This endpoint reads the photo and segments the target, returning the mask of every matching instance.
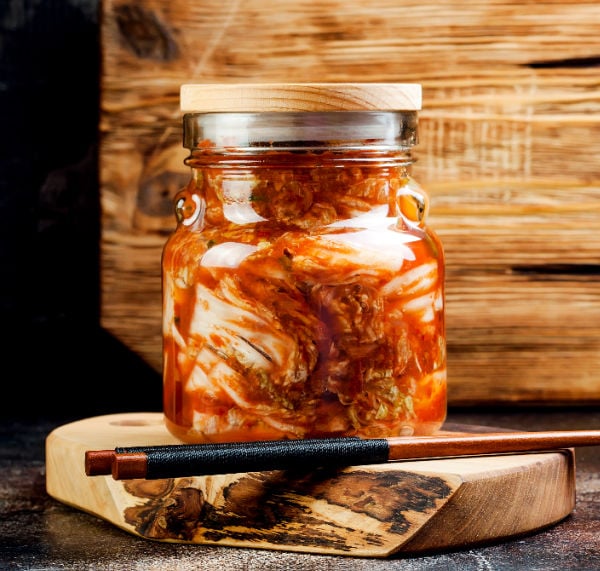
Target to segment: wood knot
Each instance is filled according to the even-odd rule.
[[[154,12],[146,10],[138,6],[130,4],[124,4],[115,8],[115,17],[121,36],[125,43],[139,58],[166,61],[175,60],[179,55],[179,48],[167,26],[158,18]]]

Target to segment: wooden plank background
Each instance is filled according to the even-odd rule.
[[[167,235],[174,227],[172,196],[189,177],[184,165],[178,95],[181,83],[196,82],[340,81],[415,82],[423,84],[423,107],[414,176],[428,189],[431,199],[430,223],[444,241],[447,261],[447,312],[449,403],[459,405],[522,403],[600,403],[600,2],[554,0],[458,2],[411,2],[403,0],[277,0],[131,1],[107,0],[102,3],[101,187],[102,231],[101,241],[102,325],[158,370],[161,366],[160,255]]]

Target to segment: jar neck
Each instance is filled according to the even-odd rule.
[[[336,154],[351,151],[368,156],[392,154],[405,156],[410,163],[410,149],[418,143],[417,121],[417,111],[328,111],[324,112],[211,113],[189,113],[184,115],[183,123],[184,147],[190,149],[195,156],[199,153],[236,154],[279,151],[297,153],[329,151]]]

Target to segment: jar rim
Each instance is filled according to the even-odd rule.
[[[418,144],[418,120],[416,111],[388,112],[364,111],[328,111],[321,112],[216,113],[186,113],[183,120],[183,146],[188,149],[217,150],[247,149],[260,150],[350,149],[391,150],[407,150]]]
[[[349,111],[417,111],[421,109],[422,99],[422,89],[420,84],[414,83],[241,83],[223,84],[208,83],[204,84],[183,84],[180,88],[180,109],[183,113],[198,112],[248,112]]]

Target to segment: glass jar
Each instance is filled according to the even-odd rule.
[[[410,175],[411,149],[417,142],[417,115],[422,95],[418,84],[297,84],[213,85],[182,85],[184,146],[191,151],[184,163],[192,168],[190,182],[175,198],[176,227],[163,251],[164,416],[169,431],[184,443],[199,443],[355,436],[364,438],[432,434],[444,423],[446,412],[446,349],[444,307],[444,260],[441,242],[426,224],[429,197]]]

